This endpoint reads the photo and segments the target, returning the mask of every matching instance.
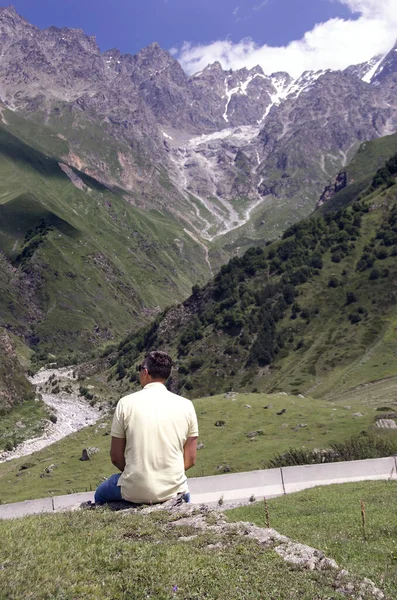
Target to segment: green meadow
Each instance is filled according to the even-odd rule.
[[[213,475],[225,472],[239,472],[265,468],[273,457],[292,448],[312,450],[328,448],[331,443],[343,442],[354,435],[373,433],[375,420],[385,407],[382,396],[361,403],[359,398],[337,401],[322,401],[279,394],[243,394],[228,396],[222,395],[195,400],[194,404],[198,415],[200,433],[199,442],[205,445],[198,452],[197,464],[187,474],[192,477]],[[95,425],[84,429],[34,454],[0,464],[0,501],[4,503],[83,491],[94,490],[101,480],[109,476],[115,470],[109,459],[111,415]],[[88,462],[79,461],[82,448],[93,447],[100,449]],[[396,431],[383,432],[382,437],[397,443]],[[45,473],[45,469],[51,465],[55,465],[51,473]],[[220,426],[215,425],[219,422],[225,422]],[[279,415],[282,410],[287,411]]]

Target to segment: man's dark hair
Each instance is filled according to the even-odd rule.
[[[142,367],[146,368],[153,379],[161,379],[166,380],[170,375],[172,367],[172,359],[167,353],[159,351],[153,351],[146,355],[142,363]]]

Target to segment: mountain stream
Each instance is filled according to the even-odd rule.
[[[25,441],[11,451],[0,452],[0,463],[31,454],[46,447],[79,430],[95,423],[103,416],[103,412],[92,406],[74,391],[70,393],[62,391],[58,394],[40,392],[43,400],[57,418],[56,423],[47,422],[42,436]],[[73,382],[73,369],[68,368],[56,369],[43,369],[30,379],[31,383],[36,387],[37,392],[49,382],[50,378],[55,378],[61,383]]]

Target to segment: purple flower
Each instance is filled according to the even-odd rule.
[[[172,589],[172,590],[175,594],[178,590],[178,586],[176,585],[174,585]]]

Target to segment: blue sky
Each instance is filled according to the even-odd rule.
[[[174,48],[174,53],[186,70],[192,72],[215,60],[220,60],[226,69],[261,64],[267,71],[283,69],[297,74],[307,68],[334,68],[366,60],[378,52],[385,52],[397,37],[397,18],[393,0],[11,0],[18,12],[30,22],[42,28],[52,25],[80,28],[90,35],[95,35],[101,50],[117,47],[123,52],[135,53],[155,40],[166,50]]]
[[[30,22],[42,28],[52,25],[83,28],[87,33],[95,35],[102,50],[117,47],[124,52],[135,53],[155,40],[166,49],[181,46],[184,41],[203,44],[219,39],[229,38],[235,43],[246,37],[251,37],[257,44],[284,45],[292,40],[301,38],[306,31],[311,30],[316,23],[325,21],[332,17],[349,17],[350,11],[339,3],[317,0],[269,0],[265,2],[257,0],[55,0],[12,0],[18,12]]]

